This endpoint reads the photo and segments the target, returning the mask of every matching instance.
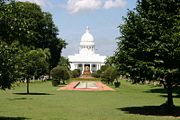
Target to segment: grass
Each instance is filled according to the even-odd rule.
[[[38,82],[30,84],[30,95],[25,95],[26,89],[26,85],[24,84],[14,87],[14,89],[5,91],[0,91],[0,120],[24,120],[28,119],[37,120],[176,120],[180,119],[180,117],[169,116],[161,114],[154,112],[160,109],[156,108],[163,103],[167,99],[162,95],[166,95],[162,92],[161,94],[161,88],[157,87],[150,86],[144,85],[132,85],[126,81],[122,81],[120,88],[116,89],[116,91],[63,91],[58,91],[56,87],[52,87],[51,82],[47,81],[48,82]],[[178,106],[180,106],[180,98],[175,96],[174,103]],[[180,112],[176,114],[180,116]]]

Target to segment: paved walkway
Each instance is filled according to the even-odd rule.
[[[67,85],[64,87],[60,87],[59,90],[71,90],[86,91],[113,91],[115,90],[111,88],[101,82],[96,82],[96,84],[97,88],[74,88],[78,85],[76,84],[79,84],[80,81],[75,81],[77,82],[72,82]]]

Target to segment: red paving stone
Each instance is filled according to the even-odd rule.
[[[75,81],[77,82],[72,82],[67,85],[64,87],[60,87],[59,90],[71,90],[86,91],[113,91],[115,90],[111,88],[101,82],[96,82],[96,84],[97,88],[75,88],[76,86],[80,81]]]

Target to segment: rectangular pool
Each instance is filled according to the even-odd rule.
[[[74,87],[77,88],[83,89],[92,88],[93,90],[93,88],[97,89],[97,87],[96,82],[92,81],[81,81]]]

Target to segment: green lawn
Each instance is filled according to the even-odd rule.
[[[120,88],[115,91],[101,91],[97,92],[93,91],[92,92],[82,91],[58,91],[56,87],[52,87],[51,82],[47,82],[31,83],[30,86],[31,95],[24,94],[26,90],[25,84],[21,84],[18,86],[14,87],[14,89],[5,91],[0,91],[0,120],[22,120],[26,119],[39,120],[165,120],[180,119],[180,118],[170,116],[158,115],[156,114],[157,106],[163,103],[166,99],[163,95],[165,94],[158,92],[163,92],[159,88],[151,86],[143,85],[132,85],[125,81],[123,81]],[[180,106],[180,97],[178,96],[173,100],[177,106]]]

